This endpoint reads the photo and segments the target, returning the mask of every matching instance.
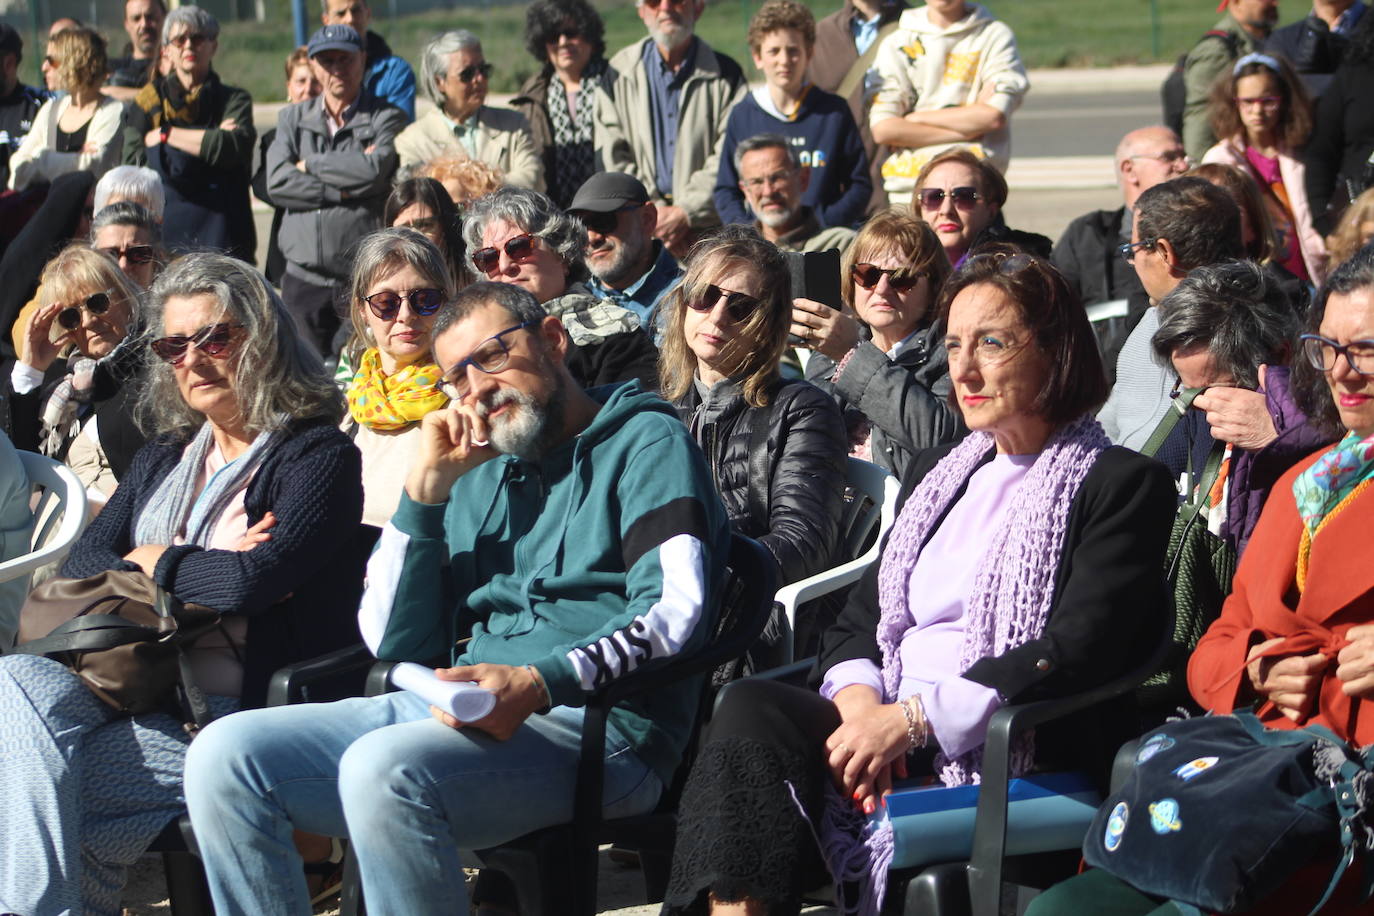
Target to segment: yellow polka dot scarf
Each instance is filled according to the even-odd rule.
[[[379,430],[394,430],[410,425],[432,411],[446,406],[449,399],[434,387],[439,378],[439,369],[434,363],[419,363],[408,366],[389,376],[382,372],[380,354],[376,348],[368,348],[362,356],[359,367],[347,391],[347,399],[351,416],[358,424]]]

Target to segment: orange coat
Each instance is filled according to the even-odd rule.
[[[1318,706],[1309,720],[1295,723],[1267,702],[1256,711],[1269,728],[1290,729],[1313,723],[1322,724],[1359,747],[1374,743],[1374,703],[1346,696],[1336,675],[1336,654],[1348,643],[1344,635],[1352,626],[1374,622],[1374,487],[1368,488],[1331,517],[1313,540],[1305,590],[1299,595],[1296,585],[1296,566],[1302,526],[1291,487],[1296,476],[1317,460],[1322,450],[1290,469],[1274,486],[1238,568],[1231,591],[1219,618],[1207,630],[1190,659],[1187,682],[1194,698],[1206,709],[1225,714],[1251,702],[1244,671],[1246,655],[1252,645],[1277,637],[1289,637],[1294,655],[1321,651],[1332,659],[1322,682]]]

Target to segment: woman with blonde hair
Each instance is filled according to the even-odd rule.
[[[416,170],[415,177],[433,178],[442,184],[461,215],[470,203],[501,188],[504,183],[504,177],[500,170],[483,162],[467,157],[443,156],[431,160]]]
[[[17,447],[65,460],[79,437],[96,446],[101,458],[83,475],[83,482],[107,496],[144,439],[133,420],[133,387],[126,384],[138,369],[134,341],[138,326],[138,292],[113,259],[82,242],[71,244],[49,262],[42,275],[38,310],[28,325],[24,351],[8,378],[9,432]]]
[[[832,394],[844,412],[853,455],[874,462],[901,477],[914,452],[954,440],[963,428],[949,399],[951,387],[941,325],[934,307],[950,268],[939,239],[927,222],[891,208],[873,215],[861,230],[844,256],[841,291],[845,309],[839,311],[806,298],[793,300],[792,331],[813,352],[805,367],[807,379]]]
[[[72,171],[85,170],[92,172],[97,179],[121,160],[124,104],[100,92],[108,71],[105,40],[92,29],[82,27],[63,30],[50,40],[47,62],[56,69],[59,87],[67,93],[51,99],[40,109],[29,132],[11,157],[9,187],[20,191],[34,184],[51,182],[54,178]]]
[[[1334,232],[1327,238],[1327,243],[1330,260],[1327,266],[1332,269],[1347,261],[1374,238],[1374,187],[1365,191],[1347,208]]]
[[[667,300],[668,317],[660,357],[660,387],[703,448],[734,529],[764,543],[778,562],[780,584],[797,581],[832,565],[845,483],[845,439],[839,409],[825,393],[805,381],[782,379],[779,369],[791,314],[790,277],[783,254],[748,227],[730,226],[694,245],[684,278]],[[796,640],[798,657],[807,653],[809,625],[799,619]]]

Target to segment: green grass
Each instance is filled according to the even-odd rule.
[[[1014,28],[1023,57],[1029,67],[1100,66],[1174,59],[1217,20],[1212,3],[1195,0],[1159,0],[1160,58],[1151,57],[1150,0],[1004,0],[990,4],[993,12]],[[494,92],[513,92],[537,67],[523,48],[524,4],[464,7],[374,20],[374,28],[385,36],[395,51],[418,67],[421,47],[439,31],[466,27],[482,37],[486,57],[497,66],[491,83]],[[292,47],[292,26],[287,2],[271,2],[268,22],[225,23],[215,66],[227,82],[245,87],[261,102],[283,97],[282,63]],[[748,19],[762,0],[718,0],[706,10],[698,31],[710,44],[738,59],[754,77],[744,40]],[[606,24],[606,44],[612,52],[646,34],[631,1],[597,3]],[[836,8],[837,0],[805,0],[820,17]],[[373,10],[384,10],[386,3],[374,2]]]

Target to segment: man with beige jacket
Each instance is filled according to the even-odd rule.
[[[638,0],[637,8],[650,36],[618,52],[609,62],[609,70],[597,106],[597,145],[603,168],[632,175],[645,185],[658,212],[656,235],[675,256],[682,257],[701,231],[720,223],[712,200],[728,113],[748,92],[747,80],[738,64],[694,35],[694,27],[705,6],[705,0]]]
[[[465,155],[498,169],[507,185],[545,191],[543,164],[534,142],[527,118],[514,110],[485,106],[492,65],[485,60],[479,38],[469,31],[460,29],[444,33],[425,46],[421,68],[421,86],[436,107],[403,130],[395,142],[402,170],[424,164],[439,156]]]

